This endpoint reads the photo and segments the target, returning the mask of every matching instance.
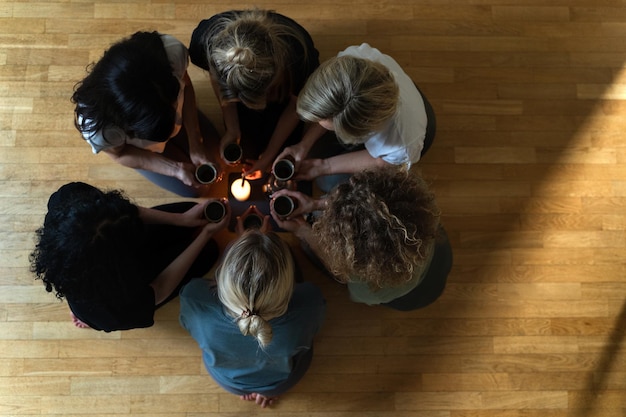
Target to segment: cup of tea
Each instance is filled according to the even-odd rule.
[[[216,165],[212,163],[206,163],[198,166],[195,173],[196,178],[200,183],[205,184],[210,184],[214,182],[218,179],[218,170]]]
[[[223,151],[223,155],[224,159],[228,164],[232,165],[236,164],[240,162],[243,154],[243,151],[240,145],[234,142],[232,142],[227,144]]]
[[[285,195],[281,195],[273,199],[273,206],[274,210],[279,217],[284,218],[288,216],[296,209],[297,205],[295,200],[289,196]]]
[[[276,178],[281,181],[286,181],[290,179],[294,176],[295,172],[295,166],[294,161],[291,157],[287,157],[276,161],[273,167],[273,173]]]
[[[263,223],[263,218],[255,213],[249,213],[243,220],[243,225],[244,229],[248,230],[249,229],[259,229],[262,227]]]
[[[204,210],[204,216],[209,222],[216,223],[220,222],[225,216],[227,211],[224,203],[220,200],[211,200],[205,205]]]

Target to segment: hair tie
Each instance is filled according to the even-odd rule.
[[[252,311],[248,309],[246,309],[242,311],[241,318],[247,318],[254,315],[256,314]]]

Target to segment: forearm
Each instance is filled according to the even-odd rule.
[[[323,196],[318,199],[314,200],[314,211],[319,211],[324,210],[328,207],[327,202],[326,196]]]
[[[176,175],[181,168],[178,162],[165,157],[161,154],[143,149],[130,145],[125,145],[119,149],[104,150],[114,161],[124,166],[135,169],[140,169],[153,172],[172,177],[176,177]]]
[[[384,167],[389,165],[391,165],[380,158],[375,158],[370,155],[366,149],[339,155],[328,158],[324,161],[323,175],[340,174],[350,174],[362,171],[368,169],[372,169]]]
[[[282,113],[279,119],[268,144],[263,154],[263,158],[272,160],[276,157],[285,141],[294,130],[300,121],[296,112],[296,96],[291,96],[290,101]]]
[[[227,131],[232,132],[232,136],[240,137],[240,133],[239,120],[237,111],[237,107],[236,103],[227,103],[222,106],[222,110],[225,128]]]
[[[222,108],[222,112],[224,123],[226,130],[231,132],[239,138],[240,135],[239,121],[237,111],[237,107],[236,103],[232,102],[223,102],[220,91],[218,82],[212,77],[210,79],[213,90],[218,102]]]
[[[164,224],[178,226],[185,226],[184,219],[181,213],[176,213],[168,212],[146,207],[138,206],[139,216],[143,223],[148,224]]]
[[[315,124],[311,124],[305,132],[299,144],[304,151],[304,155],[306,156],[310,150],[320,137],[325,134],[327,130],[318,124],[316,122]]]
[[[204,229],[189,246],[162,271],[150,285],[154,289],[155,295],[155,306],[164,301],[176,288],[180,283],[189,269],[213,234]]]
[[[188,73],[185,73],[184,80],[185,89],[184,90],[184,100],[182,112],[183,122],[183,126],[186,131],[188,139],[190,154],[204,154],[202,143],[203,139],[200,131],[198,117],[198,113],[194,88]]]
[[[295,233],[298,238],[306,244],[322,263],[326,268],[326,269],[330,271],[330,268],[325,259],[326,257],[317,238],[314,234],[310,226],[307,224],[300,227]]]

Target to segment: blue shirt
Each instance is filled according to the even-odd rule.
[[[180,297],[180,323],[198,343],[203,352],[203,361],[210,375],[222,386],[245,392],[266,392],[271,391],[288,380],[292,372],[297,358],[311,350],[314,336],[318,331],[324,318],[326,303],[319,288],[311,283],[297,283],[286,314],[269,321],[273,332],[272,342],[262,350],[254,337],[242,335],[232,316],[226,313],[223,306],[219,300],[214,282],[203,279],[194,279],[181,290]]]

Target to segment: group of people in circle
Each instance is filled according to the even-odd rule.
[[[50,196],[44,223],[37,231],[37,243],[30,257],[32,270],[49,291],[68,302],[75,325],[108,332],[153,326],[155,310],[173,298],[180,296],[180,323],[199,344],[208,374],[225,390],[266,407],[300,380],[311,363],[314,337],[323,323],[326,302],[318,286],[304,281],[291,249],[270,227],[270,216],[280,228],[297,236],[310,260],[326,274],[346,285],[352,301],[407,311],[425,307],[442,295],[452,263],[452,252],[433,193],[422,178],[408,169],[431,147],[435,134],[435,115],[426,98],[394,59],[365,43],[347,48],[322,64],[310,34],[294,20],[270,10],[229,10],[199,22],[187,47],[171,35],[141,31],[112,45],[74,89],[75,125],[95,153],[104,152],[120,164],[133,169],[158,186],[183,197],[204,197],[208,188],[195,178],[195,167],[208,162],[221,166],[225,146],[236,141],[244,151],[244,176],[270,172],[275,161],[289,156],[294,162],[297,180],[314,181],[321,191],[319,199],[289,188],[278,191],[272,196],[288,195],[298,203],[289,216],[266,215],[260,228],[246,229],[238,217],[235,237],[221,255],[212,235],[229,225],[230,213],[216,224],[203,218],[203,203],[179,202],[150,208],[137,206],[119,190],[102,190],[81,182],[67,183]],[[222,109],[225,133],[221,137],[196,105],[195,92],[187,71],[189,62],[205,70]]]

